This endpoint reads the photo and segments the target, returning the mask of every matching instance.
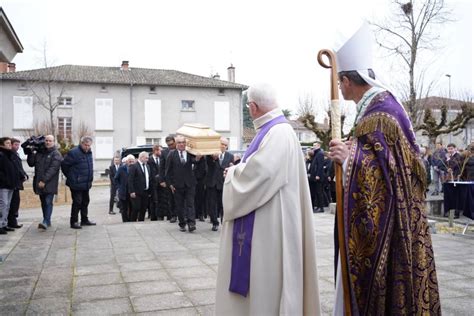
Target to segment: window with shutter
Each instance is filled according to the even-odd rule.
[[[113,130],[113,99],[108,99],[97,98],[95,101],[95,108],[96,130]]]
[[[95,157],[98,159],[108,159],[112,158],[114,153],[113,144],[113,137],[95,137]]]
[[[229,131],[230,129],[230,105],[228,101],[218,101],[214,102],[214,126],[216,131]]]
[[[33,98],[29,96],[13,96],[13,129],[33,129]]]

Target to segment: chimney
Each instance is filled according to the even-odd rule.
[[[227,68],[228,72],[228,81],[231,82],[235,82],[235,68],[232,64]]]
[[[220,75],[217,73],[211,77],[214,79],[216,79],[220,80]]]
[[[0,73],[7,73],[8,71],[8,63],[4,62],[0,62]]]
[[[124,70],[125,71],[129,70],[129,61],[122,61],[121,70]]]
[[[15,72],[16,70],[16,64],[14,63],[9,63],[8,66],[8,72]]]

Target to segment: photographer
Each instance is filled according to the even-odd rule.
[[[53,135],[46,135],[44,143],[44,147],[41,145],[37,146],[33,151],[28,153],[27,162],[30,167],[35,167],[35,174],[33,180],[33,186],[34,192],[40,196],[42,210],[43,212],[43,221],[38,226],[38,228],[46,230],[51,224],[51,217],[53,209],[53,197],[58,191],[59,172],[61,164],[62,157],[54,143],[55,139]]]

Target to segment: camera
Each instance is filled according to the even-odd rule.
[[[43,135],[39,135],[41,136],[32,136],[24,142],[21,145],[25,154],[27,155],[31,154],[35,152],[42,152],[46,151],[45,140],[45,136]]]

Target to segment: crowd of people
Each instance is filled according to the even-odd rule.
[[[111,189],[110,193],[109,214],[114,214],[114,203],[117,199],[123,222],[136,221],[144,221],[147,213],[151,221],[160,221],[167,220],[172,223],[178,222],[179,230],[193,232],[196,228],[196,220],[203,221],[209,216],[213,231],[217,231],[223,215],[222,194],[224,179],[224,170],[237,162],[241,158],[228,152],[228,139],[223,137],[220,140],[220,152],[207,156],[194,155],[186,150],[186,139],[182,136],[168,135],[165,140],[168,147],[164,148],[159,145],[154,145],[151,154],[143,150],[136,159],[133,155],[128,155],[121,160],[117,156],[109,168],[110,185]]]

